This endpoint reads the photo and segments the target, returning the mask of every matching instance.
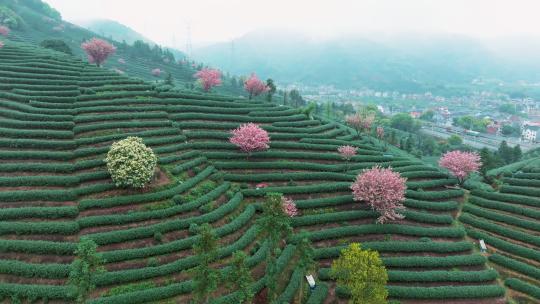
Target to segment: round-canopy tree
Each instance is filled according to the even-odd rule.
[[[478,171],[481,166],[481,163],[479,154],[475,152],[466,152],[455,150],[457,151],[451,151],[444,154],[439,161],[439,166],[448,169],[452,175],[454,175],[458,180],[461,185],[470,173]]]
[[[81,44],[82,49],[86,52],[88,59],[89,63],[94,63],[99,66],[111,55],[115,53],[116,47],[101,39],[96,38],[92,38],[92,39],[85,42]]]
[[[282,199],[282,206],[285,213],[287,215],[290,217],[293,217],[298,215],[298,211],[295,203],[291,198],[283,196]]]
[[[249,100],[253,97],[257,96],[269,90],[269,87],[262,81],[257,77],[255,73],[253,73],[244,83],[244,88],[249,94]]]
[[[160,76],[162,71],[160,70],[162,69],[156,68],[155,68],[151,70],[151,74],[156,77],[159,77]]]
[[[52,49],[61,52],[71,55],[73,54],[71,49],[63,40],[57,39],[46,39],[48,40],[43,40],[40,44],[41,47]]]
[[[113,143],[109,151],[105,160],[110,174],[117,187],[125,187],[142,188],[152,179],[157,162],[157,158],[151,149],[145,146],[141,138],[135,137],[128,137],[126,139]]]
[[[0,25],[0,35],[5,36],[3,37],[7,37],[9,35],[10,31],[10,29],[6,26]]]
[[[357,154],[357,148],[349,145],[346,145],[338,147],[338,151],[342,158],[348,161],[352,159],[351,158]]]
[[[374,210],[380,213],[380,216],[377,220],[378,223],[383,223],[388,220],[402,219],[404,216],[396,212],[400,209],[405,209],[401,202],[405,199],[406,179],[401,177],[399,173],[394,171],[390,168],[383,168],[376,166],[370,169],[365,170],[357,176],[356,180],[351,186],[354,200],[367,202]]]
[[[194,77],[196,77],[200,83],[204,91],[206,92],[210,91],[211,88],[215,86],[221,85],[222,81],[221,80],[221,73],[219,70],[213,69],[205,68],[201,70],[194,74]]]
[[[351,293],[351,303],[355,304],[358,303],[383,304],[387,303],[386,299],[389,294],[385,287],[388,279],[388,275],[382,261],[379,256],[378,252],[370,250],[362,250],[360,243],[352,243],[347,248],[342,250],[339,258],[332,262],[330,274],[332,278],[336,279],[338,285],[347,287]]]
[[[261,151],[265,150],[269,148],[270,137],[269,137],[267,132],[261,128],[256,124],[252,123],[248,123],[242,125],[238,128],[231,131],[232,136],[229,140],[230,142],[240,148],[244,152],[249,154],[255,151]]]

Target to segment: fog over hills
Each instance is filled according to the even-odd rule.
[[[93,20],[79,21],[76,23],[81,26],[99,34],[103,36],[112,38],[113,40],[120,41],[126,41],[126,43],[131,44],[137,40],[141,40],[147,43],[155,44],[155,43],[141,34],[129,27],[116,21],[111,20],[107,19],[91,19]]]
[[[493,79],[508,82],[523,80],[530,82],[540,82],[539,62],[540,45],[530,38],[501,38],[490,40],[479,40],[460,35],[440,34],[420,34],[408,33],[387,35],[378,33],[358,35],[350,34],[322,39],[314,39],[302,33],[278,30],[262,30],[252,32],[230,42],[219,43],[195,50],[195,58],[209,64],[217,66],[235,74],[247,74],[255,71],[263,77],[272,77],[288,83],[299,83],[315,85],[324,84],[332,84],[344,88],[358,88],[365,87],[406,91],[420,91],[442,85],[469,85],[474,78]]]

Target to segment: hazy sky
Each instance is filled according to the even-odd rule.
[[[102,18],[115,20],[130,27],[158,43],[183,49],[186,43],[186,36],[188,24],[191,30],[191,40],[194,45],[209,42],[230,40],[253,30],[264,28],[283,28],[304,31],[321,36],[325,36],[351,32],[371,32],[375,31],[394,32],[404,31],[443,32],[466,34],[472,36],[489,37],[522,34],[540,36],[540,19],[538,15],[540,8],[540,0],[271,0],[154,0],[150,1],[138,0],[44,0],[60,11],[66,20],[76,23],[82,20]]]

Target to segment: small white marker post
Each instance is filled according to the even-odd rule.
[[[314,279],[312,275],[306,275],[305,277],[309,285],[311,291],[313,291],[315,288],[316,284]]]
[[[480,245],[480,249],[482,253],[483,253],[487,252],[487,248],[483,239],[480,239],[479,243]]]

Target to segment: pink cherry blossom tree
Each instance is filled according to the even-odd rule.
[[[269,90],[269,89],[265,82],[261,81],[256,75],[255,73],[252,73],[250,77],[244,83],[244,88],[249,94],[249,98],[251,101],[252,97],[257,96]]]
[[[239,128],[231,131],[232,136],[229,140],[230,142],[240,148],[240,150],[248,154],[248,156],[255,151],[263,151],[269,149],[270,138],[267,132],[261,128],[256,124],[252,123],[242,124]]]
[[[445,153],[439,160],[439,166],[448,169],[452,175],[454,175],[458,180],[461,185],[470,173],[478,171],[481,165],[480,157],[478,153],[474,152],[465,152],[456,150]]]
[[[263,182],[256,184],[256,189],[260,189],[265,188],[269,186],[267,183]]]
[[[375,117],[374,115],[367,115],[363,117],[362,122],[362,127],[365,132],[370,132],[373,121],[374,123]]]
[[[194,77],[196,77],[201,84],[204,91],[206,92],[210,91],[212,87],[216,86],[221,85],[222,81],[221,80],[221,73],[218,69],[214,69],[205,68],[195,73]]]
[[[346,120],[347,124],[353,128],[358,132],[361,128],[362,124],[362,122],[360,114],[356,113],[356,114],[346,116]]]
[[[282,196],[282,206],[285,213],[286,214],[290,217],[294,217],[294,216],[298,215],[298,211],[295,203],[292,199],[288,197]]]
[[[88,59],[89,63],[94,63],[98,66],[101,66],[104,61],[111,55],[115,53],[117,47],[115,47],[106,41],[97,38],[93,38],[81,44],[82,49],[86,52]]]
[[[359,134],[362,132],[369,132],[374,121],[375,117],[375,116],[371,114],[367,114],[363,115],[359,113],[347,116],[346,119],[347,124],[356,130]]]
[[[161,69],[157,68],[155,68],[151,70],[151,74],[156,77],[159,77],[161,74],[162,73]]]
[[[401,202],[405,199],[406,181],[398,172],[394,172],[391,168],[383,168],[376,166],[372,168],[365,170],[357,176],[356,180],[351,186],[354,200],[366,202],[373,210],[377,211],[380,215],[376,222],[383,223],[388,220],[401,219],[405,217],[397,211],[404,208]]]
[[[351,158],[357,154],[357,148],[349,145],[346,145],[338,147],[338,151],[344,160],[350,161]]]
[[[7,27],[2,25],[0,27],[0,35],[5,36],[3,37],[7,37],[9,35],[10,31],[11,30]]]

